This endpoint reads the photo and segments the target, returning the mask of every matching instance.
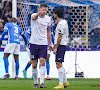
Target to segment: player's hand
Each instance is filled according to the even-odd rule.
[[[39,8],[37,14],[40,15],[41,15],[41,8]]]
[[[52,51],[52,45],[49,45],[49,50]]]
[[[0,48],[2,44],[2,41],[0,41]]]
[[[53,50],[53,54],[57,54],[57,49],[56,48]]]
[[[27,47],[30,48],[30,44],[27,44]]]

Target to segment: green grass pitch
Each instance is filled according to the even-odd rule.
[[[58,79],[46,80],[45,81],[45,85],[48,87],[43,89],[41,88],[34,89],[33,86],[34,85],[33,80],[29,79],[21,79],[21,78],[18,80],[14,80],[10,78],[11,79],[4,80],[0,80],[0,90],[55,90],[52,88],[58,85]],[[77,78],[73,79],[68,79],[69,83],[70,83],[70,87],[63,89],[66,90],[100,90],[100,79],[82,79]]]

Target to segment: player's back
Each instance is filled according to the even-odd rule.
[[[69,33],[67,21],[65,20],[61,20],[58,24],[56,28],[55,39],[55,45],[57,42],[58,35],[59,33],[62,34],[62,38],[60,44],[62,45],[66,45],[68,42],[68,37]]]
[[[8,43],[15,43],[20,44],[19,37],[19,36],[21,32],[21,28],[15,23],[10,22],[6,23],[4,30],[8,31]]]

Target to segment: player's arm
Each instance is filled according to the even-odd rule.
[[[19,26],[20,34],[23,38],[25,42],[25,44],[29,44],[29,40],[28,39],[24,33],[24,31],[23,33],[20,27]]]
[[[33,20],[36,20],[41,13],[41,9],[39,8],[37,13],[36,14],[31,16],[32,21]]]
[[[63,33],[64,33],[64,29],[62,25],[59,25],[58,32],[58,36],[56,45],[55,45],[53,53],[56,54],[57,50],[58,46],[59,47],[62,37]]]
[[[47,36],[49,44],[49,49],[52,50],[52,45],[51,34],[51,29],[49,27],[47,31]]]
[[[29,44],[29,42],[28,38],[25,34],[21,34],[21,35],[23,38],[25,42],[25,44]]]
[[[4,38],[4,36],[8,33],[6,32],[8,31],[4,30],[0,39],[1,42]]]
[[[57,50],[57,49],[59,46],[62,38],[62,34],[58,34],[57,43],[55,46],[55,48],[53,52],[55,55]]]
[[[31,26],[29,26],[28,31],[27,29],[25,36],[26,34],[27,39],[30,35],[31,37]]]
[[[8,32],[8,28],[7,23],[4,28],[4,30],[0,39],[0,47],[2,43],[2,41],[7,33]]]

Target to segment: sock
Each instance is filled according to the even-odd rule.
[[[66,73],[64,68],[63,66],[64,71],[63,82],[66,83],[67,83]]]
[[[25,71],[27,71],[27,69],[32,65],[28,63],[30,62],[28,62],[25,68]]]
[[[46,62],[46,63],[47,75],[49,75],[50,67],[50,66],[49,62]]]
[[[33,69],[32,68],[33,77],[34,81],[34,84],[38,84],[38,73],[37,68]]]
[[[40,84],[44,84],[45,72],[45,66],[40,66]]]
[[[16,76],[18,76],[19,72],[19,60],[17,60],[16,62],[15,60],[16,66]]]
[[[63,65],[62,67],[58,69],[59,82],[60,85],[63,85],[63,78],[64,72]]]
[[[8,69],[9,65],[8,58],[3,58],[4,60],[5,72],[8,73]]]

